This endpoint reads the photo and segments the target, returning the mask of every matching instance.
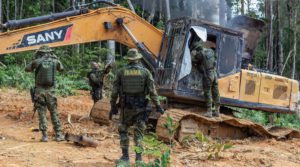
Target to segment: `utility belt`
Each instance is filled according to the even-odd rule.
[[[145,108],[147,106],[148,102],[148,101],[145,97],[145,95],[130,95],[126,94],[122,96],[121,102],[123,102],[125,108],[130,109]]]

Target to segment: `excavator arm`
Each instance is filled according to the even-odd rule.
[[[156,28],[146,21],[126,8],[116,6],[114,7],[100,8],[96,10],[90,10],[85,13],[74,16],[68,17],[42,24],[5,32],[0,34],[0,54],[16,53],[25,51],[34,50],[45,44],[49,45],[51,47],[56,47],[91,42],[107,40],[114,40],[131,48],[136,47],[145,49],[155,62],[159,53],[163,35],[162,31]]]

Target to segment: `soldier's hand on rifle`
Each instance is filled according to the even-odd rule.
[[[162,114],[164,114],[164,109],[159,105],[157,106],[156,107],[156,111]]]

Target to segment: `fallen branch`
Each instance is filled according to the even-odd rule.
[[[0,66],[4,67],[2,68],[7,68],[7,66],[0,61]]]
[[[71,125],[72,129],[74,127],[71,121],[71,114],[68,113],[67,120],[67,122]]]

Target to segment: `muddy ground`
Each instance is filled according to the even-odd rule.
[[[96,166],[100,167],[113,166],[113,161],[119,157],[121,153],[118,144],[119,142],[115,127],[100,126],[89,120],[78,122],[78,118],[87,114],[92,106],[92,101],[89,96],[88,92],[78,92],[78,95],[65,98],[59,98],[59,108],[60,117],[63,123],[63,128],[64,132],[71,132],[79,134],[86,134],[98,141],[99,145],[97,148],[83,148],[66,141],[58,143],[51,140],[47,143],[43,143],[39,142],[40,136],[40,132],[32,132],[32,129],[38,128],[38,122],[37,115],[31,121],[32,111],[32,105],[30,99],[29,94],[25,92],[20,92],[10,89],[0,89],[0,167],[56,167],[60,166],[67,167],[83,167]],[[282,140],[254,138],[250,138],[245,140],[237,140],[231,141],[234,145],[234,147],[221,153],[221,157],[217,160],[208,160],[202,152],[196,149],[188,149],[176,144],[171,159],[172,163],[172,167],[192,166],[197,167],[239,167],[243,166],[256,167],[300,167],[300,139]],[[72,126],[67,123],[67,114],[71,115]],[[53,134],[50,121],[49,119],[49,135]],[[134,155],[131,150],[131,159],[134,160]]]

